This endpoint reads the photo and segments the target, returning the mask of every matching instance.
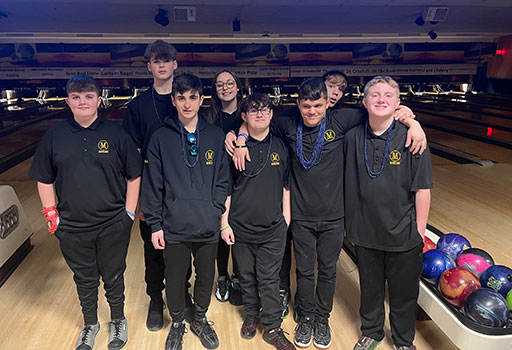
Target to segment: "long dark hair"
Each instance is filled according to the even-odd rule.
[[[241,113],[241,105],[243,98],[241,81],[239,79],[234,73],[228,70],[222,70],[217,73],[212,80],[212,92],[211,105],[208,117],[209,123],[214,124],[220,118],[220,114],[222,109],[222,103],[218,96],[216,88],[216,82],[219,75],[224,72],[228,73],[232,76],[235,81],[238,90],[236,98],[237,102],[237,109],[235,113],[236,117],[240,117]]]

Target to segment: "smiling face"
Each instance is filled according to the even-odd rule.
[[[94,119],[97,117],[97,111],[101,103],[101,99],[96,92],[92,91],[87,92],[70,92],[68,96],[65,100],[72,112],[76,120],[84,121]]]
[[[396,109],[400,102],[397,92],[397,88],[385,82],[377,82],[377,83],[369,87],[365,93],[363,101],[364,106],[367,108],[370,118],[383,118],[383,119],[392,117]]]
[[[186,121],[189,121],[197,117],[199,109],[203,102],[203,97],[196,91],[189,90],[182,93],[176,93],[172,97],[172,104],[176,107],[180,121],[184,124],[187,124]]]
[[[235,79],[230,73],[226,72],[221,72],[217,77],[215,84],[216,93],[220,101],[225,102],[229,102],[233,101],[236,97],[239,90]]]
[[[250,133],[254,132],[260,132],[264,131],[269,128],[270,122],[272,118],[273,114],[272,109],[268,106],[256,105],[252,105],[246,112],[242,112],[242,119],[247,122]]]
[[[316,100],[304,99],[306,100],[297,100],[298,107],[300,111],[305,126],[309,127],[313,127],[319,125],[322,119],[325,117],[328,106],[327,100],[324,96]]]
[[[147,65],[148,71],[152,73],[154,79],[164,81],[169,79],[173,77],[174,72],[177,68],[177,61],[169,59],[161,59],[151,58]]]

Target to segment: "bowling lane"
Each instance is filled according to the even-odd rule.
[[[432,142],[436,143],[458,150],[471,154],[483,159],[487,159],[501,163],[512,163],[512,150],[491,144],[455,135],[450,133],[427,127],[424,127],[425,131],[427,135],[427,139]]]

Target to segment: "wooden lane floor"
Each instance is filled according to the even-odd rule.
[[[474,155],[480,158],[490,160],[501,163],[512,163],[512,150],[499,146],[467,138],[431,128],[425,128],[425,133],[426,131],[428,141],[439,144]]]
[[[0,290],[0,314],[4,315],[0,320],[0,349],[10,350],[25,349],[72,349],[83,322],[71,273],[60,253],[57,239],[46,231],[34,182],[26,177],[30,161],[29,160],[0,175],[0,184],[8,184],[14,187],[29,217],[34,233],[32,240],[35,247]],[[508,237],[512,227],[509,216],[512,196],[510,182],[511,164],[497,164],[489,168],[472,165],[439,164],[434,166],[435,186],[429,223],[445,232],[459,232],[465,234],[474,246],[486,249],[493,255],[497,263],[512,266],[510,254],[512,243]],[[148,301],[145,292],[142,242],[135,224],[127,257],[126,284],[126,314],[128,319],[129,339],[126,349],[163,349],[169,327],[169,317],[166,312],[164,329],[158,332],[149,332],[145,326]],[[337,266],[337,279],[334,306],[330,321],[333,332],[333,350],[352,349],[359,336],[359,285],[357,268],[346,254],[342,253]],[[241,338],[239,333],[242,322],[242,308],[218,302],[213,295],[208,315],[220,337],[220,349],[231,350],[256,350],[273,348],[261,339],[261,326],[256,337],[249,341]],[[419,321],[416,325],[417,331],[415,343],[419,350],[453,350],[457,349],[432,321]],[[101,329],[96,341],[96,349],[106,349],[109,316],[108,307],[100,287],[99,298],[99,317]],[[183,350],[196,350],[203,349],[198,339],[190,331],[185,335]],[[295,324],[290,314],[283,322],[283,327],[293,339]],[[388,321],[386,327],[386,341],[378,348],[383,350],[392,348]]]

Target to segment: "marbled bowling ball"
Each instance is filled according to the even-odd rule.
[[[437,245],[437,249],[443,250],[445,252],[453,259],[456,260],[457,258],[462,252],[464,250],[471,248],[470,242],[463,236],[459,234],[453,233],[449,233],[439,238]]]
[[[479,278],[483,272],[490,266],[494,265],[494,261],[492,257],[485,251],[481,249],[477,248],[472,248],[465,250],[458,256],[457,261],[457,266],[465,268],[469,270],[474,273]]]
[[[439,280],[439,289],[447,301],[453,305],[458,307],[462,307],[467,296],[474,290],[481,288],[481,285],[478,277],[468,270],[460,267],[455,267],[445,271],[441,276]]]
[[[500,294],[491,289],[481,288],[482,289],[475,290],[468,295],[464,303],[464,314],[470,319],[484,326],[497,327],[503,327],[505,326],[510,315],[510,312],[505,298]]]
[[[431,283],[437,285],[439,279],[443,273],[447,269],[455,267],[456,265],[453,259],[449,257],[446,253],[442,251],[437,249],[433,249],[428,251],[424,253],[423,260],[423,267],[422,276]]]
[[[492,289],[499,293],[504,297],[506,297],[508,292],[512,289],[512,269],[506,266],[502,265],[493,265],[484,271],[480,277],[480,281],[483,287],[491,288]]]
[[[436,249],[436,245],[429,237],[425,236],[424,235],[423,244],[424,242],[423,253],[424,253],[430,250],[435,249]]]

